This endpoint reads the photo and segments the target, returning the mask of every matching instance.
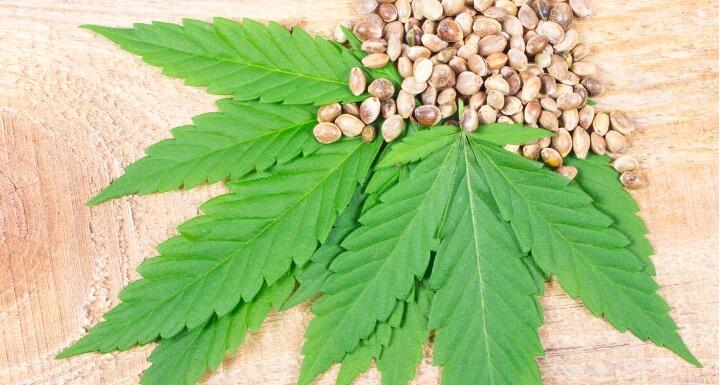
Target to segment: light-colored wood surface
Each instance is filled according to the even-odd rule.
[[[168,78],[106,41],[75,26],[85,23],[120,26],[153,20],[178,21],[183,17],[208,19],[215,15],[269,19],[300,17],[309,30],[326,34],[338,20],[350,16],[349,0],[339,1],[75,0],[58,1],[0,0],[0,384],[135,384],[145,367],[150,347],[110,355],[88,355],[57,362],[52,357],[77,338],[117,302],[116,293],[137,276],[133,269],[146,257],[154,256],[154,246],[172,234],[176,225],[197,214],[196,205],[223,190],[217,185],[186,192],[126,198],[89,209],[83,203],[121,173],[124,166],[142,155],[144,147],[168,135],[171,127],[188,123],[191,116],[213,109],[213,97]],[[716,384],[718,380],[718,183],[717,156],[718,129],[717,4],[707,0],[595,0],[595,15],[579,24],[582,38],[596,48],[589,61],[597,63],[610,91],[599,100],[604,108],[623,106],[642,127],[633,138],[634,150],[647,170],[650,186],[634,194],[640,202],[656,248],[657,277],[684,339],[706,368],[696,370],[664,350],[617,332],[551,285],[543,299],[546,323],[541,332],[547,355],[539,361],[546,384]],[[307,307],[273,315],[217,373],[206,378],[205,384],[281,385],[294,383],[301,359],[302,332],[310,318]],[[418,371],[417,384],[437,384],[438,372],[427,358]],[[379,375],[373,369],[357,383],[378,385]],[[332,384],[333,371],[317,383]]]

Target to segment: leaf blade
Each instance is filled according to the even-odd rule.
[[[195,329],[184,332],[168,339],[162,339],[149,357],[151,365],[145,372],[140,380],[141,385],[188,385],[197,383],[206,372],[216,370],[226,356],[236,351],[248,332],[257,331],[271,309],[286,299],[290,293],[294,284],[294,279],[288,277],[269,287],[265,287],[252,301],[240,303],[232,312],[220,318],[214,317],[206,324]]]
[[[592,197],[598,208],[613,219],[615,227],[629,238],[630,242],[628,249],[644,262],[644,271],[650,275],[655,275],[656,271],[650,258],[654,253],[654,248],[646,237],[649,231],[642,220],[637,214],[640,208],[628,191],[624,189],[619,180],[619,173],[609,166],[610,158],[606,156],[591,155],[585,160],[572,157],[567,158],[567,164],[576,167],[579,172],[574,180],[582,190]]]
[[[364,178],[379,148],[377,143],[369,145],[357,140],[348,140],[324,147],[310,156],[276,167],[269,175],[250,178],[230,184],[231,193],[218,197],[203,205],[204,216],[197,217],[180,226],[181,236],[173,238],[158,247],[161,256],[147,260],[138,270],[144,278],[133,283],[121,292],[120,297],[124,302],[106,314],[104,322],[92,328],[86,336],[62,353],[60,358],[92,351],[108,352],[150,342],[158,337],[169,338],[178,333],[185,327],[192,329],[206,323],[213,313],[221,316],[231,311],[242,298],[251,301],[264,282],[271,284],[284,275],[293,263],[300,265],[305,263],[315,250],[317,242],[325,239],[336,217],[349,201],[355,188]]]
[[[423,348],[428,342],[429,337],[428,328],[428,317],[431,294],[430,290],[421,282],[414,299],[405,302],[405,313],[401,325],[393,327],[390,343],[384,348],[377,362],[377,367],[381,374],[381,385],[407,385],[415,376],[417,368],[423,358]]]
[[[594,316],[602,316],[619,331],[629,330],[639,338],[666,347],[688,362],[697,366],[701,365],[688,349],[677,332],[677,326],[668,314],[670,308],[657,293],[658,285],[643,271],[644,265],[627,247],[630,240],[619,231],[612,229],[613,220],[593,206],[593,200],[575,185],[569,185],[569,180],[542,168],[540,164],[502,150],[479,140],[473,140],[474,150],[503,218],[509,221],[524,251],[531,251],[534,259],[545,274],[555,274],[560,284],[571,297],[580,299]],[[539,184],[566,195],[563,199],[546,202],[549,197],[535,194],[533,188]]]
[[[348,251],[339,256],[330,267],[333,273],[323,287],[323,295],[311,309],[316,315],[306,332],[306,341],[303,351],[305,357],[301,371],[299,383],[305,385],[335,362],[340,361],[345,354],[356,349],[360,341],[370,335],[378,322],[389,318],[399,300],[405,299],[413,288],[415,279],[424,275],[449,192],[449,182],[454,174],[457,145],[451,145],[420,162],[410,173],[410,177],[394,186],[382,195],[381,203],[366,212],[361,218],[362,227],[352,233],[341,245]],[[413,256],[406,256],[409,251]]]
[[[191,189],[203,183],[214,183],[229,178],[238,179],[253,170],[263,171],[277,162],[283,163],[302,153],[314,152],[319,146],[311,132],[316,121],[313,109],[305,106],[287,106],[249,102],[241,102],[226,99],[218,101],[219,112],[203,114],[193,118],[194,125],[176,127],[173,131],[173,138],[160,141],[146,149],[146,156],[128,166],[123,175],[90,200],[87,204],[95,205],[117,197],[136,193],[145,194],[170,191],[180,188]]]
[[[430,329],[436,329],[434,356],[436,364],[443,366],[442,384],[541,384],[540,371],[534,358],[544,355],[537,330],[542,323],[542,316],[537,298],[539,292],[532,277],[523,262],[523,257],[510,228],[497,217],[493,199],[480,174],[480,168],[467,142],[460,154],[455,190],[442,231],[443,238],[439,246],[430,280],[431,287],[437,291],[433,299],[430,315]]]
[[[354,195],[350,202],[343,212],[336,220],[334,225],[326,240],[321,247],[317,249],[311,258],[309,264],[298,272],[298,280],[300,284],[298,288],[282,306],[281,310],[285,310],[310,300],[317,296],[321,293],[321,287],[330,275],[330,264],[344,249],[340,246],[343,240],[360,225],[357,222],[365,202],[364,186],[358,186]]]
[[[233,95],[239,100],[260,100],[268,103],[283,102],[287,104],[323,104],[342,101],[349,102],[360,100],[348,90],[349,61],[342,59],[344,49],[320,38],[305,39],[301,32],[290,32],[275,23],[265,26],[247,18],[241,23],[217,17],[212,24],[186,18],[181,25],[157,22],[150,24],[136,24],[131,28],[116,28],[88,25],[82,27],[101,35],[118,44],[125,50],[141,56],[149,64],[163,68],[163,73],[168,76],[184,78],[189,85],[207,87],[211,94]],[[332,66],[325,66],[309,61],[305,57],[332,62]]]

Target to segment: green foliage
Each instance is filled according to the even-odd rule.
[[[435,332],[435,363],[443,366],[442,381],[448,385],[493,384],[542,384],[536,358],[543,354],[537,331],[543,320],[537,297],[543,293],[544,280],[554,276],[572,297],[580,299],[595,316],[602,316],[616,328],[668,348],[695,365],[700,365],[681,340],[653,279],[652,247],[632,196],[623,189],[607,157],[591,156],[586,160],[566,159],[580,171],[574,182],[498,146],[530,143],[553,133],[520,125],[489,124],[470,134],[450,125],[421,129],[410,123],[404,140],[386,145],[347,139],[321,147],[312,137],[316,104],[361,100],[348,91],[348,72],[364,56],[359,39],[344,29],[352,49],[309,35],[296,27],[291,33],[279,25],[216,19],[212,24],[187,19],[180,25],[163,23],[137,24],[131,29],[87,27],[191,85],[206,86],[211,93],[234,96],[218,102],[219,112],[200,115],[189,125],[173,129],[173,137],[147,148],[147,156],[128,167],[125,174],[89,202],[93,204],[128,194],[144,194],[224,181],[230,192],[202,205],[203,214],[179,226],[179,234],[158,246],[159,255],[144,262],[138,270],[143,277],[120,292],[121,304],[105,315],[105,321],[91,328],[86,336],[60,354],[60,358],[93,351],[108,352],[156,341],[160,344],[149,358],[152,364],[141,380],[144,385],[192,385],[239,347],[248,331],[257,330],[271,308],[285,309],[319,296],[312,308],[315,317],[307,328],[299,385],[306,385],[334,363],[340,363],[338,385],[348,385],[375,361],[384,385],[406,385],[414,376],[430,331]],[[385,77],[399,85],[401,79],[392,63],[384,68],[367,71],[371,79]]]
[[[594,316],[602,316],[620,331],[629,330],[642,340],[649,340],[660,346],[665,346],[689,362],[699,366],[698,361],[689,351],[677,333],[677,327],[668,314],[670,308],[657,293],[658,286],[644,270],[645,266],[642,260],[628,249],[629,239],[612,226],[613,220],[594,206],[592,198],[575,185],[570,185],[569,180],[544,168],[541,164],[512,154],[480,140],[474,140],[474,149],[483,177],[496,201],[502,218],[510,223],[523,251],[530,251],[539,267],[548,275],[554,274],[563,288],[574,298],[579,298]]]
[[[380,203],[363,214],[360,220],[362,226],[352,233],[341,245],[348,251],[338,256],[331,266],[332,274],[323,287],[323,295],[311,309],[316,315],[306,331],[306,343],[302,351],[305,357],[301,370],[299,385],[308,384],[334,362],[339,362],[347,352],[355,351],[361,341],[372,333],[378,321],[384,321],[391,315],[399,300],[406,299],[414,286],[415,279],[425,274],[441,220],[449,197],[449,188],[455,172],[458,147],[457,141],[417,164],[408,178],[400,182],[383,194]]]
[[[361,65],[345,49],[322,38],[310,36],[300,28],[294,28],[292,33],[279,24],[272,22],[265,26],[255,21],[246,19],[241,23],[217,17],[212,23],[186,19],[182,25],[159,22],[148,24],[136,24],[131,28],[112,28],[92,25],[84,27],[113,41],[129,52],[139,55],[150,65],[162,67],[164,75],[186,79],[187,85],[207,87],[211,94],[232,95],[238,100],[251,100],[258,99],[262,102],[282,102],[286,104],[324,104],[341,101],[357,101],[363,98],[353,96],[348,87],[349,68]]]
[[[435,363],[442,366],[442,384],[541,384],[540,373],[534,358],[544,354],[537,331],[542,322],[541,310],[537,298],[539,292],[531,275],[522,261],[522,254],[508,225],[496,216],[497,209],[492,195],[480,176],[482,172],[469,143],[463,140],[463,147],[459,154],[457,172],[447,214],[441,234],[442,239],[435,260],[430,282],[431,288],[437,291],[432,303],[429,328],[437,329],[434,348]]]
[[[276,308],[283,303],[291,292],[295,281],[290,277],[285,277],[269,287],[265,286],[252,301],[239,303],[232,312],[221,317],[214,316],[204,325],[192,330],[185,331],[171,338],[161,340],[158,346],[148,359],[152,363],[139,382],[144,385],[184,385],[197,383],[206,371],[213,371],[220,365],[225,356],[236,351],[248,332],[258,330],[271,308]]]
[[[320,147],[312,134],[312,128],[316,123],[315,110],[306,106],[284,106],[255,102],[239,102],[225,99],[218,102],[219,112],[208,113],[193,118],[194,125],[173,128],[173,138],[161,141],[147,148],[145,157],[127,167],[124,175],[91,200],[89,204],[96,204],[121,196],[135,193],[146,194],[173,190],[183,187],[187,189],[195,187],[205,182],[213,183],[229,178],[236,180],[253,170],[264,171],[276,162],[285,163],[304,152],[309,153]]]
[[[606,156],[591,155],[585,160],[574,158],[567,158],[566,163],[576,167],[579,172],[574,180],[582,190],[592,197],[596,207],[613,219],[615,228],[622,232],[631,241],[627,248],[642,260],[644,264],[643,270],[650,275],[655,275],[655,269],[650,258],[654,253],[654,249],[646,237],[648,230],[641,218],[636,215],[640,208],[629,193],[624,188],[619,180],[619,174],[612,168],[608,166],[611,159]]]
[[[350,233],[359,227],[358,220],[362,213],[375,205],[379,203],[379,196],[397,183],[403,170],[407,168],[392,167],[383,169],[382,171],[373,173],[364,186],[358,187],[351,201],[343,213],[338,217],[333,228],[324,244],[314,253],[308,265],[301,269],[298,275],[299,287],[282,309],[286,309],[312,299],[321,293],[321,287],[330,275],[330,265],[335,258],[344,251],[341,244]],[[396,142],[385,149],[379,158],[381,162],[389,153],[388,149],[398,145]]]
[[[368,338],[364,339],[356,350],[347,354],[342,360],[336,384],[350,384],[355,378],[369,367],[373,360],[379,360],[378,365],[383,377],[383,384],[406,384],[414,375],[416,366],[422,358],[422,347],[427,341],[427,315],[429,304],[429,290],[422,288],[405,303],[400,303],[387,321],[379,322],[374,331]],[[338,219],[326,242],[313,256],[309,265],[300,275],[300,286],[284,307],[287,308],[308,300],[320,294],[321,286],[331,274],[330,264],[344,249],[339,245],[348,234],[358,227],[357,222],[361,213],[379,203],[377,197],[397,183],[406,168],[389,167],[374,173],[368,182],[364,194],[358,191],[346,210]]]
[[[227,184],[232,193],[215,198],[202,206],[205,215],[193,219],[178,227],[181,234],[159,246],[160,255],[143,263],[138,270],[143,277],[122,291],[120,297],[123,303],[105,315],[105,321],[92,328],[85,337],[60,355],[64,357],[91,351],[125,350],[137,344],[145,344],[159,337],[170,338],[186,327],[192,329],[203,325],[214,313],[221,316],[235,309],[241,298],[251,302],[264,283],[272,284],[286,274],[293,262],[299,265],[305,264],[315,250],[318,241],[324,241],[336,217],[348,204],[355,188],[365,177],[379,147],[379,141],[370,146],[358,140],[347,140],[332,146],[324,146],[312,155],[287,164],[279,165],[265,175],[260,175]]]

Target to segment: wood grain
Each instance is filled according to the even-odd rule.
[[[142,155],[144,147],[168,135],[170,127],[188,123],[191,116],[213,109],[213,97],[168,78],[106,41],[76,27],[84,23],[124,26],[156,19],[178,22],[182,17],[208,19],[216,15],[270,19],[302,17],[302,23],[313,32],[328,33],[337,21],[350,16],[349,1],[278,1],[136,0],[119,2],[110,0],[0,0],[0,384],[135,384],[145,367],[150,346],[118,354],[84,356],[57,362],[52,357],[77,338],[115,304],[118,291],[137,276],[133,269],[146,257],[154,256],[154,246],[173,233],[176,225],[197,214],[196,205],[223,190],[215,185],[187,192],[125,198],[90,209],[83,202],[122,173],[123,167]],[[581,37],[595,47],[591,58],[610,87],[607,95],[599,99],[602,108],[624,107],[642,127],[633,138],[634,150],[646,168],[650,185],[636,194],[650,228],[661,291],[671,305],[682,335],[706,368],[696,370],[664,350],[613,330],[551,284],[543,301],[546,323],[541,332],[547,355],[539,361],[546,384],[716,384],[718,380],[718,168],[718,66],[717,3],[705,0],[594,1],[595,15],[580,24]],[[306,307],[270,317],[260,332],[250,337],[234,358],[226,360],[219,371],[205,379],[205,384],[293,384],[298,372],[303,331],[310,317]],[[438,384],[438,370],[432,367],[429,355],[420,367],[416,384]],[[373,369],[358,384],[379,384],[379,374]],[[317,384],[332,384],[333,372],[318,379]]]

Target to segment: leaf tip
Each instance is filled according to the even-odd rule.
[[[58,354],[54,357],[57,360],[59,360],[71,357],[76,355],[80,353],[74,353],[71,348],[73,347],[69,347]]]
[[[109,27],[91,24],[83,24],[78,26],[78,28],[84,29],[98,34],[104,36],[108,33],[116,28]]]
[[[89,352],[93,351],[92,349],[88,349],[88,346],[84,346],[87,344],[84,344],[85,338],[81,338],[80,340],[65,349],[59,353],[54,357],[57,360],[63,359]]]
[[[696,358],[692,355],[691,356],[691,360],[688,360],[688,362],[695,366],[697,368],[702,368],[704,367],[702,363]]]
[[[100,204],[105,202],[111,198],[105,195],[103,191],[90,199],[86,202],[86,206],[92,207]]]
[[[681,341],[679,346],[673,347],[667,346],[684,360],[697,368],[703,368],[702,363],[692,354],[687,346]]]

